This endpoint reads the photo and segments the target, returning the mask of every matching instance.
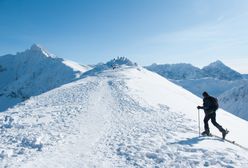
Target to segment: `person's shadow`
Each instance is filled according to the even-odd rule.
[[[196,136],[198,137],[188,138],[184,140],[179,141],[170,143],[171,144],[176,144],[185,145],[194,146],[192,145],[197,144],[201,141],[208,140],[222,141],[222,140],[216,137],[212,137],[211,135],[211,137],[203,136]]]

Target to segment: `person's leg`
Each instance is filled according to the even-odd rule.
[[[225,131],[222,126],[217,123],[216,120],[216,113],[215,112],[210,115],[210,116],[212,124],[219,129],[220,132],[224,132]]]
[[[209,127],[208,122],[210,118],[209,115],[205,115],[204,120],[204,128],[206,133],[207,133],[211,132],[209,131]]]

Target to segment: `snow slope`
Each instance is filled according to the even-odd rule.
[[[217,97],[226,92],[227,91],[228,91],[235,87],[244,85],[248,83],[248,80],[234,80],[232,81],[215,79],[213,78],[205,78],[201,79],[185,80],[170,80],[174,83],[179,85],[188,90],[196,95],[200,97],[202,96],[202,92],[205,91],[209,92],[212,95],[216,97]]]
[[[196,106],[202,103],[202,100],[180,87],[170,82],[161,76],[137,66],[128,66],[122,65],[115,69],[111,68],[102,70],[89,76],[85,76],[81,79],[32,98],[5,113],[0,113],[0,147],[1,151],[0,158],[0,167],[43,167],[77,168],[86,167],[202,167],[248,167],[248,152],[243,149],[214,137],[198,137],[197,113]],[[248,148],[247,135],[243,133],[248,127],[248,122],[222,110],[218,110],[218,121],[230,130],[229,138],[238,142]],[[215,128],[211,129],[213,133],[219,134]]]
[[[248,120],[248,99],[248,86],[247,84],[239,87],[236,87],[226,92],[219,96],[219,101],[222,108],[227,109],[233,114],[242,118],[246,120]]]
[[[75,79],[79,78],[82,73],[90,69],[89,67],[85,66],[84,67],[74,62],[55,57],[54,55],[49,53],[44,49],[39,46],[34,44],[31,48],[23,52],[18,53],[15,55],[6,55],[0,57],[0,111],[3,111],[12,106],[32,96],[40,94],[66,83],[70,82]]]

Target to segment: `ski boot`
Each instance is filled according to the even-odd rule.
[[[223,130],[222,133],[222,139],[224,140],[226,136],[229,132],[227,129],[225,130]]]
[[[209,131],[205,131],[200,134],[203,136],[211,136],[211,135]]]

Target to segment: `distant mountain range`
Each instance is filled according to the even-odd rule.
[[[207,66],[206,66],[201,69],[190,64],[183,63],[175,64],[166,64],[160,65],[154,64],[144,67],[163,76],[168,79],[175,80],[197,79],[207,78],[211,78],[223,80],[230,80],[228,81],[244,79],[243,78],[242,74],[241,74],[227,66],[225,64],[218,60],[218,61],[212,63]]]

